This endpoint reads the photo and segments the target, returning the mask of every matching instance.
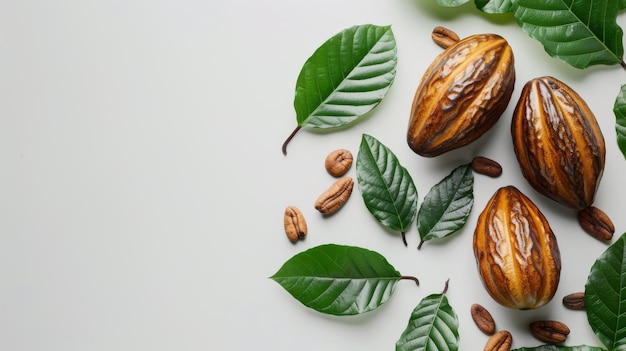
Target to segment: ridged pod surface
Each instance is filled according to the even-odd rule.
[[[498,120],[508,105],[513,91],[515,79],[514,60],[511,48],[505,39],[495,34],[476,34],[468,37],[449,47],[438,56],[424,74],[414,96],[407,133],[407,141],[411,149],[421,156],[434,157],[473,142],[489,130]]]
[[[525,84],[515,109],[511,127],[514,150],[523,175],[534,189],[546,196],[569,207],[580,210],[592,204],[603,173],[605,162],[605,143],[601,130],[593,113],[583,99],[570,87],[555,78],[547,76],[533,79]]]
[[[514,309],[533,309],[544,305],[554,297],[560,279],[561,261],[557,241],[545,217],[531,200],[514,186],[506,186],[497,190],[479,216],[473,239],[474,252],[480,277],[486,289],[492,298],[502,305]]]

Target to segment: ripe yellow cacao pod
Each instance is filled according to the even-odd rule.
[[[447,48],[437,57],[424,74],[414,96],[407,133],[407,142],[412,150],[421,156],[433,157],[469,144],[487,132],[498,120],[507,107],[513,91],[515,80],[514,59],[511,47],[504,38],[494,34],[479,34],[470,36]]]
[[[492,298],[503,306],[515,309],[533,309],[544,305],[552,299],[557,289],[560,278],[561,265],[560,254],[556,238],[545,217],[531,200],[514,186],[506,186],[497,190],[479,216],[473,239],[473,248],[480,277],[486,289]]]
[[[534,189],[546,196],[569,207],[580,210],[586,208],[592,204],[603,173],[605,162],[605,142],[600,128],[594,115],[584,100],[571,88],[564,83],[552,77],[539,77],[531,80],[525,84],[515,109],[511,127],[514,150],[523,175]]]

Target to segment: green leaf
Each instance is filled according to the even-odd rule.
[[[615,101],[613,110],[616,118],[616,123],[615,127],[617,136],[617,141],[619,148],[624,156],[626,157],[626,84],[621,86],[621,88],[619,93]]]
[[[436,3],[441,6],[448,7],[457,7],[469,2],[471,0],[436,0]]]
[[[333,36],[320,46],[304,64],[298,77],[295,92],[294,106],[297,120],[297,127],[285,142],[282,152],[286,154],[286,145],[301,127],[320,128],[329,128],[341,126],[349,123],[369,112],[380,103],[390,88],[395,78],[397,61],[397,51],[395,39],[390,26],[378,26],[366,24],[348,28]]]
[[[474,180],[473,171],[470,164],[466,164],[458,167],[432,188],[426,196],[419,210],[417,217],[417,225],[421,240],[420,246],[426,241],[436,238],[441,238],[453,234],[464,226],[473,206],[473,188]]]
[[[535,347],[524,347],[512,350],[510,351],[606,351],[603,348],[584,345],[576,346],[551,345],[542,345]]]
[[[610,350],[626,349],[626,234],[622,234],[622,236],[607,248],[603,254],[593,264],[585,286],[585,303],[588,322],[594,332],[605,346]]]
[[[412,312],[408,325],[400,337],[396,344],[396,351],[414,351],[421,350],[444,351],[449,350],[454,351],[458,350],[459,336],[458,328],[459,324],[458,318],[454,310],[449,304],[445,292],[440,294],[433,294],[422,299]]]
[[[512,0],[475,0],[475,4],[478,9],[483,12],[490,14],[500,14],[509,13],[513,12],[513,5]]]
[[[411,279],[418,282],[416,278],[410,277],[403,277],[380,253],[357,247],[327,244],[309,249],[294,256],[286,262],[271,278],[278,283],[296,299],[306,306],[323,313],[337,315],[352,315],[370,311],[378,307],[388,300],[392,294],[397,283],[401,279]]]
[[[584,68],[594,65],[602,64],[611,65],[621,63],[623,55],[622,35],[623,31],[617,24],[616,20],[619,9],[619,0],[593,1],[553,0],[515,0],[515,16],[519,24],[528,35],[542,43],[547,53],[552,56],[562,60],[577,68]]]
[[[357,182],[366,206],[372,215],[384,226],[392,230],[401,232],[406,246],[405,233],[414,219],[417,211],[417,191],[414,183],[409,173],[400,163],[392,151],[375,138],[367,134],[363,134],[356,162]]]

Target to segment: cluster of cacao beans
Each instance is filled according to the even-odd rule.
[[[578,219],[583,229],[598,239],[610,240],[615,229],[607,215],[592,205],[603,173],[605,162],[605,145],[602,133],[594,115],[581,96],[563,82],[551,77],[540,77],[529,80],[524,86],[512,116],[511,133],[514,151],[523,176],[537,192],[578,212]],[[433,40],[445,49],[425,72],[416,91],[411,110],[407,135],[408,146],[416,153],[425,157],[436,157],[474,142],[494,126],[507,108],[511,99],[516,78],[513,52],[506,39],[494,34],[478,34],[461,39],[448,29],[437,27],[433,32]],[[479,216],[474,234],[473,247],[479,274],[488,293],[501,305],[516,309],[532,309],[542,306],[552,299],[559,283],[561,264],[557,240],[546,218],[535,204],[515,186],[506,186],[497,190]]]

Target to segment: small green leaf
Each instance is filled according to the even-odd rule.
[[[622,29],[618,26],[616,21],[619,10],[619,0],[593,1],[553,0],[516,0],[515,5],[515,16],[519,24],[526,33],[543,44],[544,48],[548,54],[564,61],[577,68],[585,68],[593,65],[604,64],[609,65],[620,64],[623,56]]]
[[[475,5],[479,10],[488,14],[500,14],[509,13],[513,12],[513,5],[512,0],[475,0]]]
[[[390,26],[378,26],[366,24],[348,28],[333,36],[320,46],[304,64],[298,77],[295,92],[294,106],[296,113],[297,127],[283,145],[283,153],[286,154],[286,146],[301,127],[318,128],[331,128],[348,124],[370,111],[380,103],[390,88],[395,78],[397,61],[397,51],[395,39]]]
[[[602,343],[610,350],[624,350],[626,346],[626,234],[622,234],[622,236],[607,248],[603,254],[593,264],[585,286],[585,303],[588,322],[594,332]]]
[[[448,7],[457,7],[469,2],[471,0],[436,0],[436,3],[441,6]]]
[[[542,345],[535,347],[524,347],[512,350],[510,351],[606,351],[603,348],[584,345],[576,346],[551,345]]]
[[[454,351],[458,350],[459,336],[458,330],[459,326],[458,318],[454,310],[449,304],[445,292],[443,293],[430,295],[421,300],[412,313],[406,328],[400,337],[396,344],[396,351],[425,351],[429,350],[436,351]]]
[[[417,217],[417,225],[421,240],[420,246],[426,241],[436,238],[441,238],[453,234],[464,226],[473,206],[473,188],[474,180],[473,171],[470,164],[466,164],[458,167],[432,188],[426,196],[419,210]]]
[[[296,299],[306,306],[323,313],[337,315],[352,315],[370,311],[378,307],[388,300],[392,294],[397,283],[401,279],[410,279],[418,282],[416,278],[403,276],[379,253],[358,247],[327,244],[309,249],[294,256],[286,262],[271,278],[278,283]]]
[[[613,110],[616,118],[616,123],[615,127],[617,136],[617,142],[620,150],[626,158],[626,84],[621,86],[621,88],[619,93],[615,101]]]
[[[356,162],[357,179],[358,185],[366,206],[372,215],[384,226],[392,230],[401,232],[406,246],[405,233],[414,219],[417,209],[417,190],[409,173],[400,163],[392,151],[375,138],[367,134],[363,134]]]

